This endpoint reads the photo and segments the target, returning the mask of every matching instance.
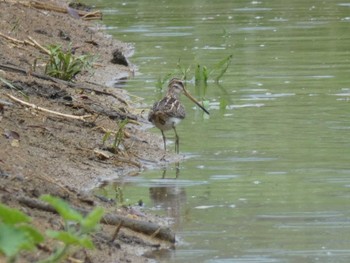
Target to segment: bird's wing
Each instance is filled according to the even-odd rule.
[[[175,117],[180,119],[184,119],[186,115],[184,106],[181,104],[179,100],[173,97],[171,97],[167,96],[158,102],[155,103],[150,111],[148,116],[148,120],[151,121],[154,117],[155,114],[160,114],[163,116],[171,117]]]
[[[159,103],[159,105],[156,110],[158,111],[162,111],[165,114],[170,117],[174,117],[182,119],[185,118],[185,111],[184,107],[180,102],[179,100],[173,97],[167,97],[163,98]]]

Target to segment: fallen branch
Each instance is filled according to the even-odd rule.
[[[27,7],[29,7],[44,10],[57,12],[62,13],[69,13],[68,8],[69,7],[61,7],[54,4],[49,3],[41,1],[21,1],[15,0],[17,1],[11,0],[7,0],[7,2],[21,4]],[[101,20],[102,18],[102,12],[100,11],[86,12],[87,11],[78,10],[74,9],[75,11],[79,16],[80,17],[85,20]]]
[[[28,71],[22,68],[17,67],[9,65],[1,64],[0,63],[0,68],[4,70],[16,72],[27,75],[31,75],[38,78],[45,80],[51,81],[59,84],[66,85],[73,88],[76,88],[89,91],[94,92],[97,94],[101,94],[114,97],[116,99],[129,107],[129,104],[123,99],[116,95],[109,92],[107,92],[103,90],[95,88],[83,86],[82,84],[78,84],[63,80],[46,75],[41,74],[34,72]],[[137,119],[135,116],[131,116],[130,114],[120,112],[119,114],[132,120],[136,120]],[[96,85],[92,83],[91,85]],[[102,87],[104,86],[98,85]]]
[[[54,11],[62,13],[69,13],[68,8],[66,7],[60,7],[56,5],[51,4],[43,3],[39,1],[30,1],[30,6],[34,7],[38,9],[41,9],[50,11]],[[74,9],[82,19],[89,20],[101,20],[102,18],[102,12],[98,10],[97,11],[89,12]]]
[[[15,97],[9,94],[4,94],[12,100],[17,102],[23,105],[28,106],[34,109],[45,112],[55,115],[67,118],[76,119],[84,121],[87,121],[84,119],[92,117],[92,115],[77,116],[68,114],[61,113],[56,111],[54,111],[41,107],[37,106],[37,105],[26,102]]]
[[[22,68],[17,67],[9,65],[1,64],[0,63],[0,68],[4,70],[16,72],[26,75],[31,75],[38,78],[45,80],[53,81],[53,82],[66,85],[69,86],[73,86],[74,88],[74,83],[73,83],[59,79],[45,75],[33,72],[28,70],[28,71]]]
[[[93,91],[97,93],[98,93],[114,97],[115,98],[121,102],[122,103],[128,106],[129,107],[130,107],[129,103],[125,100],[109,92],[104,91],[100,90],[91,90]],[[86,82],[94,86],[98,86],[102,88],[106,88],[106,86],[93,82],[88,81]],[[90,88],[85,88],[88,89]]]
[[[121,223],[122,221],[122,227],[126,227],[138,232],[151,236],[156,232],[158,233],[153,237],[173,243],[175,243],[175,234],[168,228],[162,227],[154,223],[137,220],[128,218],[127,217],[119,216],[112,214],[107,214],[102,218],[101,223],[112,225],[117,225]]]
[[[101,220],[101,223],[110,225],[114,225],[128,228],[141,233],[163,240],[173,243],[175,243],[175,234],[168,228],[162,227],[154,223],[137,220],[113,214],[108,213],[103,216]],[[29,207],[34,208],[48,212],[57,213],[55,209],[51,206],[39,200],[27,197],[19,197],[18,200],[20,203]],[[81,208],[74,207],[72,208],[78,211],[84,215],[88,215],[89,211]]]

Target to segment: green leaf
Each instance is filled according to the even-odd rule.
[[[80,238],[80,245],[88,249],[93,249],[95,248],[93,243],[91,239],[88,237],[82,237],[84,238]]]
[[[182,65],[180,59],[179,59],[177,63],[177,68],[178,72],[182,75],[182,79],[186,80],[187,78],[187,76],[191,69],[191,65],[190,65],[186,68]]]
[[[50,237],[63,242],[64,244],[69,245],[79,245],[79,237],[75,236],[75,235],[65,231],[57,231],[49,230],[46,232],[49,237],[50,235]]]
[[[10,82],[5,79],[4,79],[0,77],[0,81],[2,82],[12,89],[16,89],[17,91],[17,88]]]
[[[199,85],[202,78],[200,77],[202,77],[201,72],[201,65],[199,64],[197,64],[195,71],[195,84],[198,85]]]
[[[110,130],[109,132],[108,130],[103,137],[102,140],[103,146],[105,143],[109,138],[111,134]]]
[[[204,84],[208,84],[207,83],[209,77],[209,73],[208,70],[206,66],[203,66],[202,71]]]
[[[219,62],[214,68],[214,70],[220,70],[219,74],[218,75],[215,79],[217,81],[224,75],[228,68],[230,64],[233,57],[232,53],[231,55],[230,55]]]
[[[101,207],[97,207],[92,211],[85,217],[81,223],[83,233],[87,233],[92,231],[99,223],[104,213],[104,209]]]
[[[64,220],[68,220],[73,221],[80,222],[83,220],[83,216],[78,212],[69,206],[66,202],[59,198],[48,195],[44,195],[40,197],[40,199],[47,202],[52,206],[54,207]]]
[[[37,230],[33,227],[29,225],[21,225],[17,227],[19,229],[26,233],[28,237],[29,236],[32,239],[33,243],[37,244],[43,242],[44,240],[44,238],[42,234]]]
[[[28,97],[25,93],[20,90],[10,82],[5,79],[0,77],[0,81],[2,82],[10,88],[15,90],[17,91],[27,99],[28,99]]]
[[[69,80],[73,79],[75,75],[81,72],[84,68],[88,68],[92,60],[92,56],[88,55],[75,56],[70,50],[66,52],[62,50],[61,46],[52,45],[48,47],[50,53],[50,57],[46,65],[45,71],[48,75],[69,81]]]
[[[91,249],[95,247],[94,246],[90,238],[85,236],[81,237],[72,233],[71,233],[64,231],[56,231],[48,230],[47,233],[47,235],[57,240],[61,241],[66,245],[70,245],[83,246],[83,247]]]
[[[30,222],[31,220],[32,219],[20,211],[16,209],[11,208],[2,204],[0,204],[0,220],[4,223],[13,225],[19,223]]]
[[[35,248],[35,244],[27,232],[17,228],[16,226],[1,224],[0,227],[0,251],[8,257],[12,257],[16,255],[19,251],[24,250],[30,250],[34,248]]]

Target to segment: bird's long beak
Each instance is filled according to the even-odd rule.
[[[193,102],[199,107],[207,114],[210,115],[209,113],[197,100],[189,93],[188,92],[185,88],[184,90],[184,94]]]

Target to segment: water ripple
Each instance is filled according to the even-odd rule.
[[[192,35],[192,33],[178,32],[156,32],[152,33],[147,33],[143,34],[144,36],[151,37],[174,37],[187,36]]]
[[[212,175],[210,178],[210,179],[215,180],[223,180],[235,178],[239,177],[239,175]]]
[[[344,216],[342,213],[331,211],[319,211],[317,212],[290,212],[275,214],[263,215],[259,215],[258,214],[257,219],[266,220],[319,220],[327,218],[332,218]]]
[[[271,8],[235,8],[234,11],[245,12],[249,12],[264,11],[270,11],[273,9]]]
[[[256,262],[263,263],[269,263],[282,262],[278,259],[275,259],[268,256],[260,255],[262,256],[254,256],[246,255],[244,256],[232,258],[223,258],[213,259],[205,261],[205,262],[210,263],[242,263],[240,262],[249,263],[258,263]]]
[[[143,179],[138,179],[133,182],[139,186],[148,187],[187,187],[201,185],[208,184],[208,182],[206,181],[183,180],[173,179],[153,179],[149,180]]]

